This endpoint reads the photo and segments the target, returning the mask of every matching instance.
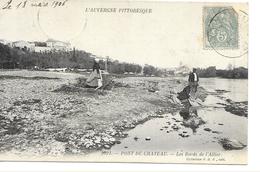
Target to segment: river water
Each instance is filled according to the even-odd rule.
[[[172,114],[165,114],[163,118],[155,118],[148,121],[143,124],[137,126],[133,129],[128,131],[128,137],[121,140],[121,144],[117,144],[111,148],[111,152],[118,153],[125,151],[162,151],[175,152],[179,150],[194,151],[224,151],[223,147],[217,142],[221,138],[226,138],[235,139],[247,145],[247,118],[235,115],[225,111],[223,107],[217,105],[217,103],[223,103],[224,100],[218,97],[209,94],[204,103],[206,106],[203,108],[197,108],[193,110],[196,115],[206,123],[195,127],[188,127],[183,125],[186,119],[179,111]],[[247,101],[247,80],[238,80],[214,78],[207,79],[203,78],[200,81],[200,86],[204,87],[206,90],[214,92],[216,89],[230,91],[221,95],[234,101]],[[242,151],[246,152],[247,148],[244,148]],[[181,137],[182,134],[188,137]],[[208,127],[211,131],[206,131]]]
[[[234,101],[247,101],[248,99],[248,80],[244,79],[232,79],[214,78],[201,78],[200,81],[200,85],[209,91],[213,91],[217,89],[229,91],[230,92],[225,93],[224,96]]]

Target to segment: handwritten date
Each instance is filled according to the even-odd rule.
[[[0,8],[1,9],[3,10],[18,9],[30,7],[39,7],[39,8],[43,7],[47,7],[54,8],[61,7],[65,6],[68,0],[59,0],[39,1],[21,0],[23,1],[6,0],[8,1],[1,7]]]

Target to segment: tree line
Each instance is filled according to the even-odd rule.
[[[204,69],[200,68],[197,69],[198,75],[203,78],[212,77],[219,77],[231,79],[247,79],[248,77],[248,69],[243,67],[239,67],[235,68],[228,67],[228,69],[216,69],[216,67],[215,66],[211,66],[209,67]]]
[[[60,68],[83,69],[92,69],[94,62],[94,58],[92,54],[85,51],[77,50],[70,51],[66,52],[65,51],[55,52],[31,52],[25,49],[12,48],[7,46],[0,43],[0,68],[5,69],[12,69],[16,68],[25,69],[32,69],[36,67],[40,69],[53,68]],[[140,65],[132,63],[120,62],[117,60],[115,60],[108,58],[100,61],[100,67],[102,70],[107,69],[108,73],[123,74],[127,73],[134,74],[139,74],[143,72],[144,75],[150,76],[154,75],[155,76],[160,76],[162,72],[157,68],[150,65],[145,65],[144,68]]]
[[[60,68],[83,69],[92,69],[94,62],[94,58],[92,54],[88,52],[79,50],[75,50],[66,52],[65,51],[55,52],[44,52],[40,53],[27,51],[26,49],[22,49],[12,48],[7,46],[0,43],[0,68],[5,69],[12,69],[16,68],[25,69],[33,69],[36,65],[39,69],[54,68]],[[121,74],[142,74],[145,76],[160,76],[167,75],[173,76],[175,71],[168,71],[161,69],[155,67],[147,64],[143,67],[140,65],[132,63],[121,62],[108,58],[100,61],[100,66],[102,70],[107,69],[108,73]],[[228,66],[228,69],[224,70],[216,69],[216,66],[211,66],[207,68],[198,68],[197,71],[200,77],[211,77],[234,78],[248,78],[248,69],[243,67],[235,68]]]

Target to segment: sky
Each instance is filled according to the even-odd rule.
[[[50,38],[63,41],[67,41],[77,48],[104,57],[108,56],[113,59],[126,62],[137,63],[142,65],[149,64],[159,67],[170,68],[178,66],[180,62],[190,67],[202,67],[215,66],[224,70],[229,64],[247,67],[247,54],[237,58],[228,58],[221,55],[234,56],[240,55],[245,53],[247,49],[247,17],[239,11],[248,11],[246,4],[219,4],[154,2],[104,1],[97,1],[67,0],[64,6],[54,8],[50,6],[52,0],[44,2],[49,2],[49,6],[45,7],[29,7],[32,1],[28,0],[26,8],[22,9],[13,9],[21,1],[13,0],[12,9],[9,10],[0,9],[0,39],[6,39],[12,41],[22,40],[33,41],[45,41]],[[205,49],[203,45],[204,38],[203,29],[203,7],[206,6],[231,6],[238,12],[239,18],[239,49],[227,50],[221,50]],[[153,12],[144,14],[136,13],[86,12],[86,8],[116,8],[117,10],[121,8],[135,8],[151,9]],[[4,0],[0,2],[1,9],[8,0]]]

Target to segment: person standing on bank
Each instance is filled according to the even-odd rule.
[[[91,74],[87,80],[87,83],[88,87],[96,88],[97,89],[101,87],[102,87],[102,77],[100,69],[99,61],[100,60],[96,58],[94,61],[93,70]]]
[[[192,90],[195,94],[197,91],[198,84],[199,80],[199,77],[196,71],[196,68],[193,68],[193,70],[189,75],[188,82],[189,80],[189,85],[191,88],[191,92]]]

